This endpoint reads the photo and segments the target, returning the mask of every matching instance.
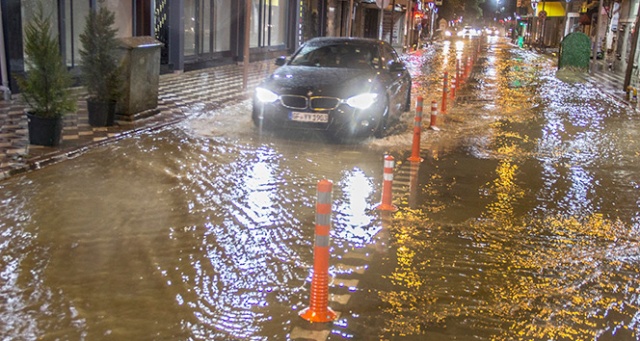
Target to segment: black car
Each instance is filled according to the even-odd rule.
[[[402,112],[410,110],[411,103],[411,78],[404,64],[390,45],[384,41],[362,38],[325,37],[311,39],[300,47],[290,58],[280,57],[275,61],[279,68],[255,89],[252,117],[255,126],[323,130],[337,137],[382,136],[393,121],[398,119]]]

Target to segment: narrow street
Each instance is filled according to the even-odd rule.
[[[94,148],[69,160],[0,181],[0,303],[0,339],[49,340],[487,340],[634,340],[638,338],[639,237],[640,133],[637,111],[610,97],[584,75],[556,72],[555,59],[515,47],[494,36],[477,49],[471,42],[443,41],[406,56],[414,80],[413,99],[424,97],[424,113],[419,164],[406,161],[412,152],[414,112],[407,113],[388,137],[344,144],[334,143],[319,134],[261,131],[251,124],[251,101],[240,101],[221,108],[195,104],[186,119],[157,130],[143,131]],[[313,259],[316,187],[323,178],[333,182],[329,306],[340,315],[334,323],[310,324],[297,315],[309,305]],[[456,59],[474,61],[465,83],[437,117],[438,130],[428,129],[432,101],[441,109],[443,73],[455,73]],[[394,156],[393,213],[375,210],[381,199],[384,155]]]

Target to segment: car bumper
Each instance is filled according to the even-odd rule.
[[[254,99],[253,110],[253,121],[262,120],[263,127],[289,129],[314,130],[325,131],[337,135],[346,137],[353,136],[367,136],[372,134],[380,123],[382,116],[384,112],[384,108],[373,106],[365,110],[360,110],[352,108],[345,104],[339,106],[333,110],[325,111],[298,111],[289,109],[284,107],[278,103],[260,103]],[[326,122],[315,122],[301,121],[301,119],[306,119],[312,117],[316,118],[320,117],[325,114]],[[304,114],[319,115],[315,116],[304,117]]]

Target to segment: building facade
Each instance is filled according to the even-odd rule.
[[[148,0],[106,0],[106,6],[115,13],[118,37],[151,36],[161,42],[161,73],[179,72],[235,63],[244,60],[245,42],[245,28],[249,28],[249,52],[251,61],[264,60],[291,53],[303,42],[316,36],[352,36],[377,38],[389,41],[395,46],[404,46],[407,39],[409,13],[416,0]],[[3,84],[11,88],[12,92],[20,92],[13,77],[24,73],[23,28],[33,15],[39,0],[0,0],[3,39],[0,52],[4,57],[2,70]],[[71,71],[76,73],[80,61],[79,52],[79,36],[83,29],[87,13],[99,5],[98,0],[42,0],[45,12],[51,16],[59,39],[63,59]],[[251,11],[247,14],[246,7],[250,5]]]
[[[583,32],[591,38],[594,58],[592,58],[593,68],[599,71],[608,72],[630,77],[630,84],[636,88],[640,86],[640,44],[636,44],[636,50],[632,51],[634,44],[634,32],[640,4],[640,0],[623,0],[619,1],[607,0],[595,0],[541,1],[532,0],[518,2],[522,5],[519,9],[527,25],[524,34],[526,43],[532,46],[543,46],[551,48],[556,48],[567,34],[574,32]]]

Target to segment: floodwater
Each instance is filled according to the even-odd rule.
[[[424,130],[422,137],[422,163],[414,166],[417,185],[393,187],[398,210],[386,221],[375,207],[380,201],[384,154],[395,156],[397,174],[409,174],[412,116],[389,137],[348,144],[333,144],[314,134],[290,134],[257,131],[250,123],[250,103],[243,102],[215,112],[197,112],[180,125],[145,133],[98,148],[70,160],[0,182],[0,339],[37,340],[281,340],[291,338],[292,329],[305,324],[297,314],[308,305],[313,256],[316,185],[320,179],[332,180],[331,276],[341,275],[337,262],[350,252],[378,243],[346,305],[330,304],[342,314],[329,328],[329,339],[379,340],[637,340],[639,275],[638,192],[640,131],[636,112],[623,107],[577,75],[557,75],[550,59],[493,40],[483,49],[472,78],[447,115],[440,115],[440,131]],[[440,105],[442,73],[455,67],[456,57],[471,55],[471,47],[453,43],[408,56],[415,82],[414,94]]]

